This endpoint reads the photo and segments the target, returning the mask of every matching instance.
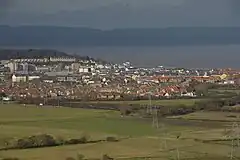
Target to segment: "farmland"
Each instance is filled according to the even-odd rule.
[[[119,112],[115,111],[101,110],[92,110],[68,108],[39,107],[35,106],[23,106],[15,104],[3,105],[0,105],[0,147],[4,147],[4,141],[13,138],[19,138],[33,135],[44,134],[49,134],[55,137],[68,138],[77,138],[83,135],[88,135],[91,140],[99,140],[104,139],[108,136],[114,136],[122,139],[117,142],[103,142],[91,144],[83,144],[41,148],[34,149],[12,150],[0,151],[0,157],[15,157],[26,160],[64,160],[68,157],[74,157],[78,154],[82,154],[87,158],[101,158],[102,154],[107,154],[116,159],[145,159],[145,157],[162,160],[177,159],[177,148],[179,151],[180,159],[194,159],[197,157],[204,160],[217,159],[229,159],[228,156],[231,150],[231,146],[226,143],[211,143],[211,141],[224,139],[226,129],[231,129],[232,122],[237,121],[238,114],[231,115],[227,113],[213,112],[209,113],[201,112],[197,112],[194,114],[186,115],[179,117],[170,117],[159,120],[160,126],[158,129],[151,127],[151,120],[133,117],[122,117]],[[238,150],[234,153],[237,157],[239,153]],[[225,118],[225,122],[219,121]],[[209,143],[202,142],[204,140]]]
[[[168,100],[151,100],[151,102],[148,100],[132,101],[100,101],[90,102],[93,104],[118,104],[127,105],[131,104],[140,105],[149,105],[150,102],[152,105],[156,105],[171,106],[177,105],[181,104],[179,105],[184,105],[188,106],[193,105],[196,101],[200,101],[200,99],[170,99]]]

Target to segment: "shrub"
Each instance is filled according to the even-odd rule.
[[[1,159],[0,160],[20,160],[17,158],[3,158]]]
[[[84,160],[84,155],[80,154],[77,154],[77,159],[76,159],[72,157],[67,157],[66,160]]]
[[[55,140],[58,145],[65,145],[66,142],[64,138],[60,137],[57,137],[56,140]]]
[[[85,156],[81,154],[77,154],[77,160],[84,160],[84,158]]]
[[[84,136],[79,139],[71,139],[65,142],[67,144],[82,144],[87,143],[88,139],[88,137],[86,136]]]
[[[110,157],[106,154],[105,153],[102,157],[102,160],[112,160],[114,159]]]
[[[107,136],[106,141],[111,142],[117,142],[119,140],[115,137],[108,137]]]
[[[32,136],[29,138],[33,144],[34,147],[39,147],[50,146],[54,146],[56,145],[56,141],[55,140],[52,136],[44,134],[43,135],[33,136]]]
[[[67,157],[66,160],[77,160],[75,158],[71,157]]]
[[[71,139],[67,141],[66,140],[66,144],[81,144],[83,142],[81,140],[77,139]]]
[[[55,140],[52,136],[44,134],[42,135],[32,136],[28,137],[15,140],[10,140],[12,141],[7,142],[7,147],[10,148],[23,149],[32,148],[45,147],[49,146],[53,146],[57,145],[56,141]]]
[[[225,117],[232,118],[237,118],[237,116],[235,115],[228,115]]]
[[[131,108],[124,107],[120,107],[120,109],[121,115],[128,116],[132,113],[132,112]]]
[[[22,138],[24,139],[19,139],[18,138],[17,143],[15,147],[13,146],[15,148],[25,149],[26,148],[32,148],[34,146],[34,142],[32,142],[30,138]]]
[[[8,139],[10,140],[5,140],[5,147],[8,148],[13,148],[17,146],[17,139]]]

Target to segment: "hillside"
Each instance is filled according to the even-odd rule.
[[[44,26],[24,26],[18,27],[0,26],[0,45],[5,46],[45,46],[49,47],[54,46],[71,46],[69,47],[76,46],[135,46],[174,46],[209,45],[217,45],[240,44],[240,27],[177,27],[173,28],[151,29],[126,29],[104,30],[85,28],[58,27]]]
[[[74,57],[78,59],[86,60],[87,59],[91,59],[96,61],[98,60],[96,60],[87,56],[72,55],[66,54],[68,53],[58,51],[56,50],[38,49],[27,49],[29,50],[23,49],[0,49],[0,60],[6,60],[20,58],[37,58],[54,57]]]
[[[17,58],[42,58],[52,56],[61,56],[68,57],[69,55],[63,52],[61,52],[53,50],[36,50],[31,49],[27,50],[15,49],[0,49],[0,59],[3,60]]]

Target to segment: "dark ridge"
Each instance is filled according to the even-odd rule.
[[[71,56],[63,52],[60,52],[55,50],[51,50],[33,49],[27,49],[29,50],[21,49],[0,49],[0,58],[1,60],[5,60],[19,58],[43,58],[52,56],[56,56],[69,57]]]
[[[44,26],[22,26],[16,27],[4,26],[0,26],[0,45],[5,46],[79,46],[140,46],[171,46],[204,45],[217,45],[240,44],[240,27],[177,27],[154,29],[155,28],[143,29],[125,29],[103,30],[87,28],[66,27]]]
[[[77,59],[84,60],[92,60],[103,63],[108,63],[103,60],[97,59],[95,59],[87,56],[73,55],[67,54],[67,53],[55,50],[45,49],[0,49],[0,60],[6,60],[15,59],[22,58],[20,59],[28,58],[32,59],[36,58],[41,58],[58,57],[73,57]]]

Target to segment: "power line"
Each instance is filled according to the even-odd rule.
[[[167,139],[167,134],[166,130],[165,125],[164,123],[161,123],[160,127],[159,130],[160,128],[160,133],[161,133],[163,134],[159,134],[159,139],[161,137],[164,139],[162,140],[160,145],[161,145],[163,149],[167,149],[167,141],[166,137]]]
[[[238,122],[237,124],[236,122],[232,124],[232,126],[230,134],[231,142],[231,146],[230,159],[234,159],[236,158],[235,155],[238,147],[239,149],[240,145],[240,140],[239,142],[240,138],[239,127]]]
[[[153,115],[152,116],[152,127],[157,128],[159,128],[159,118],[158,120],[159,116],[158,117],[159,108],[157,106],[153,106],[152,103],[152,93],[150,92],[148,93],[149,105],[147,107],[147,114]]]
[[[159,113],[159,108],[157,106],[153,106],[151,107],[152,111],[152,117],[153,117],[152,121],[152,125],[153,127],[158,129],[159,127],[159,116],[158,111]]]

